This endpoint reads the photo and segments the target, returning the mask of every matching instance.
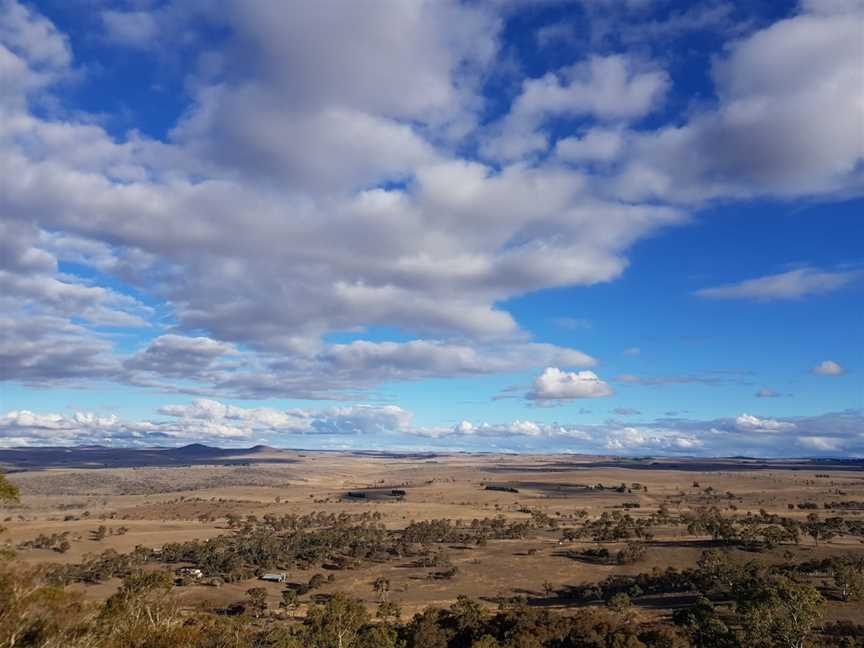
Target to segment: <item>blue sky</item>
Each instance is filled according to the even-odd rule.
[[[322,3],[0,0],[0,165],[0,445],[174,445],[196,441],[215,444],[641,454],[863,455],[864,451],[864,251],[864,79],[860,36],[864,7],[858,0],[687,3],[658,0]]]

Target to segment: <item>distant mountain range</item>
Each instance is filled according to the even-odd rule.
[[[26,470],[53,468],[93,468],[152,467],[185,465],[220,464],[238,465],[251,462],[292,463],[296,461],[293,451],[276,449],[265,445],[258,445],[248,448],[221,448],[195,443],[179,447],[163,448],[117,448],[98,445],[67,447],[33,447],[0,449],[0,466],[11,472]]]
[[[393,452],[382,450],[320,450],[282,449],[261,445],[244,448],[222,448],[194,443],[178,447],[118,448],[96,445],[61,447],[25,447],[0,449],[0,469],[10,472],[56,468],[115,468],[164,467],[198,465],[244,465],[252,463],[287,464],[299,462],[305,454],[343,454],[372,459],[398,458],[404,460],[428,461],[447,455],[428,452]],[[849,469],[864,469],[864,459],[797,458],[791,459],[770,459],[751,457],[627,457],[576,455],[549,455],[551,465],[560,471],[602,466],[657,470],[745,470],[778,468],[808,470],[831,466]]]

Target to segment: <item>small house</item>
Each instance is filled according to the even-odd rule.
[[[202,570],[197,568],[183,567],[176,570],[176,575],[182,577],[197,579],[203,578],[204,574]]]
[[[264,581],[279,583],[284,583],[287,579],[287,574],[283,573],[265,573],[259,578]]]

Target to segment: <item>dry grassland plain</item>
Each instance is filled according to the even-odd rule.
[[[812,512],[857,520],[864,512],[853,508],[826,510],[835,502],[864,501],[864,473],[859,465],[833,465],[745,460],[626,460],[576,456],[448,455],[412,456],[285,451],[264,448],[238,455],[189,456],[189,464],[82,467],[73,460],[31,470],[4,454],[9,479],[21,489],[21,502],[0,511],[6,529],[0,540],[16,550],[16,560],[28,563],[77,563],[111,548],[125,554],[140,546],[157,550],[166,544],[235,534],[227,519],[321,512],[371,515],[392,532],[418,521],[444,519],[469,528],[472,520],[500,516],[508,521],[527,521],[541,512],[555,522],[547,527],[532,529],[521,538],[491,539],[482,543],[444,543],[448,564],[457,568],[452,578],[431,578],[429,567],[409,558],[382,561],[366,560],[342,569],[286,568],[287,582],[306,583],[315,572],[334,577],[301,601],[293,614],[300,616],[313,597],[339,590],[364,601],[372,611],[380,599],[372,584],[381,576],[389,581],[389,596],[408,616],[429,606],[447,606],[461,593],[492,605],[505,598],[525,596],[531,603],[565,611],[573,603],[559,593],[571,587],[601,581],[611,575],[694,567],[703,551],[719,545],[708,534],[691,534],[682,524],[654,525],[644,558],[632,564],[607,564],[579,556],[583,549],[601,546],[615,554],[625,543],[565,538],[564,530],[616,510],[644,520],[664,507],[674,516],[713,506],[729,516],[768,513],[804,521]],[[817,543],[804,533],[798,543],[785,542],[769,547],[724,546],[736,561],[799,562],[840,555],[864,557],[861,537],[842,535]],[[271,608],[277,608],[284,585],[252,578],[213,586],[190,580],[174,590],[189,609],[223,608],[243,599],[249,587],[266,587]],[[830,600],[826,620],[864,620],[863,604],[831,595],[831,582],[816,575],[813,581]],[[680,601],[669,595],[636,597],[635,604],[644,615],[668,616]],[[103,600],[118,588],[118,578],[70,585],[92,600]],[[65,534],[69,544],[64,552],[27,545],[40,535]],[[156,561],[150,568],[177,569]]]

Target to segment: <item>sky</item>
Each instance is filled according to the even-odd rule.
[[[298,448],[581,453],[623,455],[864,456],[864,4],[859,0],[687,2],[664,0],[386,0],[269,2],[264,0],[0,0],[0,446],[258,444]]]

